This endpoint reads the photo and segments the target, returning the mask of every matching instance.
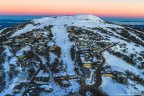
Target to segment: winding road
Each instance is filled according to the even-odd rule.
[[[96,81],[95,85],[94,85],[97,90],[102,83],[102,76],[101,72],[103,68],[102,68],[106,61],[102,53],[106,50],[116,45],[117,44],[113,44],[109,46],[100,51],[98,55],[102,57],[101,58],[102,62],[99,64],[98,68],[95,66],[95,70],[97,68],[96,73]]]
[[[89,91],[94,95],[92,96],[107,96],[99,90],[99,88],[102,83],[102,73],[101,72],[103,68],[102,68],[106,61],[102,53],[106,50],[116,45],[117,44],[113,44],[105,48],[98,53],[97,52],[98,56],[100,56],[102,63],[101,61],[98,67],[94,66],[94,67],[96,70],[96,83],[94,85],[90,86],[84,86],[87,87],[82,89],[84,90],[81,90],[81,95],[84,96],[85,96],[86,92]]]

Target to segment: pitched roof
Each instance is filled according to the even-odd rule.
[[[44,70],[40,70],[38,74],[37,73],[36,77],[49,77],[49,75],[46,71],[45,73]]]

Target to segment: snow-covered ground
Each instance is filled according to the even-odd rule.
[[[98,27],[102,27],[104,28],[108,27],[119,28],[124,28],[122,27],[117,25],[105,23],[105,21],[104,21],[98,17],[97,16],[87,15],[78,15],[74,16],[58,16],[54,18],[55,17],[47,17],[39,19],[32,20],[35,21],[33,22],[37,24],[40,23],[40,26],[55,25],[63,25],[68,24],[66,25],[71,26],[84,27],[84,26],[92,28]]]
[[[104,75],[102,78],[103,82],[101,86],[100,86],[102,90],[102,91],[106,92],[108,96],[135,96],[133,95],[144,96],[140,93],[144,90],[144,87],[143,86],[139,84],[135,84],[135,82],[129,80],[128,83],[129,81],[129,85],[126,86],[122,84],[118,83],[112,79],[108,77],[104,77]]]
[[[61,54],[62,52],[61,57],[63,59],[63,63],[67,65],[67,71],[68,73],[72,73],[75,74],[74,71],[74,63],[71,59],[70,49],[72,45],[72,44],[69,39],[68,34],[66,27],[58,25],[55,25],[52,29],[52,34],[55,36],[53,37],[56,43],[56,45],[60,47],[61,49]]]
[[[106,59],[106,63],[105,66],[109,66],[108,65],[112,67],[112,71],[125,72],[127,70],[131,72],[131,71],[137,75],[140,75],[143,79],[144,77],[143,71],[139,70],[135,67],[127,63],[123,60],[120,58],[116,57],[113,55],[107,52],[103,52],[105,53],[103,54]]]
[[[110,96],[118,96],[116,95],[120,96],[119,95],[125,96],[123,95],[130,96],[137,95],[141,95],[141,91],[144,90],[144,87],[142,85],[138,84],[136,84],[136,82],[129,80],[128,81],[128,85],[125,85],[118,83],[112,79],[108,77],[103,76],[102,80],[103,80],[101,87],[103,91],[107,93]],[[111,71],[115,71],[125,73],[126,70],[127,72],[127,70],[134,73],[134,74],[138,75],[142,78],[144,78],[144,76],[143,71],[139,70],[135,67],[127,63],[120,58],[116,57],[113,55],[107,52],[103,52],[105,53],[103,54],[106,59],[106,62],[104,66],[111,66]]]
[[[13,79],[9,85],[10,86],[8,86],[1,92],[0,96],[4,96],[8,94],[12,94],[12,90],[15,86],[19,84],[19,78],[17,77]]]
[[[32,20],[33,24],[28,24],[22,28],[17,29],[14,33],[9,35],[11,39],[16,38],[22,34],[27,34],[30,32],[35,32],[33,37],[41,36],[40,35],[39,33],[43,33],[44,37],[40,42],[37,38],[34,42],[32,38],[31,38],[26,41],[21,42],[17,41],[17,42],[26,44],[31,42],[32,43],[37,43],[38,47],[42,44],[39,43],[44,43],[43,41],[49,46],[51,46],[55,45],[61,48],[61,53],[60,58],[58,58],[56,54],[49,52],[50,58],[50,64],[54,62],[55,58],[59,59],[59,61],[63,60],[64,65],[67,65],[66,72],[61,73],[65,75],[67,73],[71,75],[77,75],[77,74],[74,70],[75,66],[74,65],[75,62],[71,60],[71,55],[70,50],[72,46],[72,45],[76,46],[72,41],[71,43],[69,36],[69,32],[67,32],[67,26],[75,26],[79,28],[87,30],[91,30],[94,34],[98,34],[102,37],[104,38],[109,37],[106,41],[110,43],[116,43],[118,44],[111,49],[115,51],[123,53],[122,52],[123,48],[120,47],[120,44],[126,44],[125,49],[127,49],[127,52],[123,52],[124,55],[129,56],[133,53],[137,54],[141,53],[144,49],[144,47],[140,45],[135,47],[136,43],[125,41],[129,38],[124,37],[118,33],[120,33],[120,29],[124,29],[124,27],[115,24],[111,24],[104,21],[98,17],[97,16],[87,15],[78,15],[74,16],[66,16],[48,17]],[[15,51],[15,44],[12,49],[12,47],[8,45],[2,45],[5,49],[2,54],[0,52],[0,55],[4,57],[5,61],[3,63],[3,70],[5,75],[4,80],[5,78],[6,84],[4,89],[0,94],[0,96],[4,96],[9,93],[9,94],[13,94],[12,90],[19,82],[20,81],[18,76],[19,76],[22,71],[26,69],[22,69],[21,65],[23,61],[19,62],[18,61],[18,56],[21,56],[26,52],[30,50],[34,51],[31,47],[27,45],[23,46],[23,45]],[[109,96],[113,96],[120,95],[124,96],[141,95],[141,91],[143,91],[144,89],[143,85],[141,85],[129,79],[128,80],[128,85],[124,85],[117,82],[113,79],[108,77],[102,76],[102,83],[101,87],[102,91],[106,92]],[[115,71],[125,73],[127,70],[144,79],[144,74],[143,69],[139,69],[135,66],[131,65],[123,60],[122,58],[119,58],[113,55],[108,52],[104,52],[103,55],[106,61],[104,65],[105,66],[111,66],[111,71]],[[71,86],[67,88],[62,87],[54,80],[52,72],[49,72],[50,79],[49,83],[51,83],[53,88],[53,92],[49,93],[44,92],[40,93],[40,96],[67,96],[69,92],[79,92],[80,88],[80,84],[75,80],[69,80]],[[17,78],[15,75],[10,81],[9,71],[10,73],[10,65],[14,65],[15,69],[19,72]],[[53,35],[52,40],[48,37],[50,32],[46,32],[45,28],[43,27],[51,25],[52,25],[51,32]],[[44,57],[46,56],[39,55],[36,53],[39,57],[41,60],[43,64],[47,64],[48,60]],[[127,29],[131,35],[137,38],[138,40],[143,41],[143,39],[133,32],[132,32]],[[99,30],[96,29],[99,28],[106,31],[107,32],[103,32]],[[118,31],[112,31],[111,27],[112,28],[113,28]],[[38,49],[44,48],[45,45],[44,45]],[[21,96],[21,94],[17,94],[16,96]],[[36,61],[37,58],[32,59]],[[25,63],[26,67],[28,62]],[[137,65],[140,65],[139,61]],[[21,37],[24,41],[26,39],[24,39]],[[29,35],[27,35],[24,38],[25,38]],[[144,61],[144,58],[141,60]],[[3,31],[2,29],[0,33]],[[37,31],[33,31],[35,30],[39,30]],[[84,40],[83,38],[80,40]],[[35,44],[33,44],[36,48]],[[136,31],[139,32],[140,34],[140,31]],[[31,65],[29,66],[32,66],[32,62]],[[15,54],[12,53],[15,52]]]

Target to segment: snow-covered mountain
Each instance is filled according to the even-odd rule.
[[[30,96],[85,96],[115,96],[119,95],[126,96],[140,95],[140,96],[144,95],[144,30],[140,30],[131,28],[127,26],[122,26],[107,22],[103,20],[96,16],[90,15],[77,15],[73,16],[61,16],[47,17],[38,19],[11,27],[0,30],[0,92],[0,96],[12,96],[10,95],[19,96],[23,96],[21,95]]]

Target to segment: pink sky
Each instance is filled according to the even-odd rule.
[[[87,14],[92,14],[100,16],[110,16],[129,17],[144,17],[144,0],[0,0],[0,14],[3,15],[9,14],[10,15],[63,15],[80,14],[82,13]]]

